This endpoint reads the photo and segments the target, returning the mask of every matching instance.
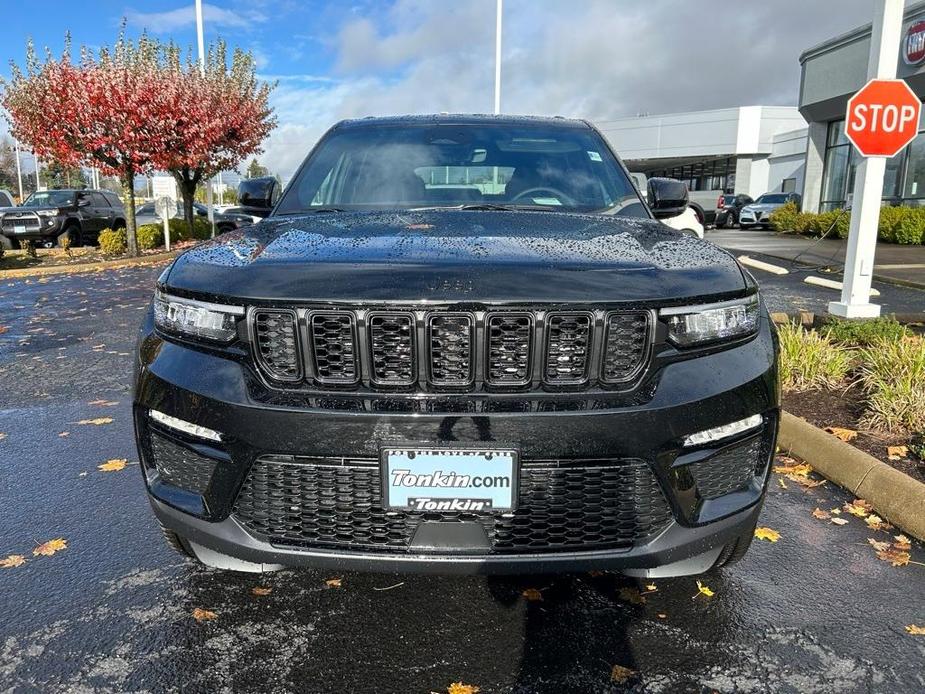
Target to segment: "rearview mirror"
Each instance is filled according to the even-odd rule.
[[[672,217],[682,214],[688,206],[689,198],[687,187],[684,183],[675,179],[665,178],[649,178],[648,183],[648,199],[650,208],[657,219],[663,219]]]
[[[246,214],[261,217],[267,217],[279,198],[280,190],[279,183],[276,178],[270,176],[244,180],[238,184],[238,203]]]

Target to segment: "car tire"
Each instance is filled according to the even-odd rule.
[[[181,536],[159,523],[162,533],[167,544],[171,549],[184,556],[191,559],[196,559],[185,539]]]
[[[62,233],[58,236],[56,240],[59,247],[63,246],[65,238],[70,238],[70,247],[81,247],[83,244],[82,234],[79,225],[72,223],[66,226]]]
[[[724,219],[723,228],[726,229],[733,229],[736,225],[736,221],[734,215],[731,213],[727,213]]]
[[[709,571],[711,573],[735,563],[743,558],[751,546],[753,540],[756,525],[752,525],[744,532],[726,544],[714,564]]]
[[[705,215],[704,211],[697,205],[693,204],[689,204],[690,209],[692,209],[697,217],[698,223],[704,226],[706,222]]]

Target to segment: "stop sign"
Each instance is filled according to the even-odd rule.
[[[849,100],[846,118],[846,135],[863,156],[893,157],[917,135],[921,106],[920,100],[904,80],[872,79]]]

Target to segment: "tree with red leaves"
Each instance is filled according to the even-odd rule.
[[[160,167],[174,174],[183,197],[184,215],[192,233],[194,195],[198,186],[220,172],[236,168],[248,157],[261,152],[261,143],[276,125],[276,120],[268,103],[270,93],[274,86],[257,80],[253,55],[237,48],[233,51],[229,65],[227,45],[220,40],[206,53],[204,70],[189,58],[181,67],[178,49],[172,45],[166,48],[177,81],[175,85],[186,98],[180,100],[175,113],[177,121],[166,158],[160,161]]]
[[[13,64],[11,80],[5,84],[2,100],[14,137],[30,144],[39,156],[52,158],[64,166],[95,165],[105,174],[117,176],[121,181],[126,208],[128,250],[133,256],[138,253],[135,230],[134,175],[152,171],[164,157],[175,129],[175,108],[182,95],[172,86],[165,69],[164,53],[153,40],[142,34],[137,42],[126,39],[122,33],[112,49],[102,48],[96,56],[85,48],[78,63],[71,62],[69,36],[60,60],[47,53],[44,63],[38,61],[31,41],[27,47],[25,72]]]

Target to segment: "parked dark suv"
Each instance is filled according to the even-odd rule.
[[[779,410],[776,337],[754,279],[726,251],[658,223],[686,205],[685,187],[670,180],[650,183],[651,212],[604,138],[587,122],[558,119],[444,115],[347,121],[334,126],[312,151],[265,220],[190,249],[163,272],[142,327],[136,360],[134,412],[138,449],[151,504],[171,546],[212,566],[257,571],[294,565],[366,570],[496,573],[615,569],[639,577],[701,573],[740,558],[752,540],[774,452]],[[252,195],[251,208],[268,203]]]
[[[99,233],[106,228],[125,228],[125,212],[121,201],[118,196],[108,191],[94,190],[57,189],[33,192],[20,207],[3,210],[0,219],[0,231],[14,243],[29,241],[48,247],[61,244],[68,237],[72,246],[80,246],[86,243],[95,243]]]

